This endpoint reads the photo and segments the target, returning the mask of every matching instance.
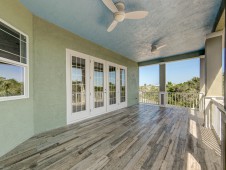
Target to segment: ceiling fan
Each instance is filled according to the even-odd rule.
[[[161,51],[159,50],[163,48],[166,47],[166,44],[158,46],[159,45],[154,44],[152,45],[151,46],[151,53],[153,54],[157,54]]]
[[[118,23],[123,21],[125,19],[141,19],[147,16],[148,15],[148,11],[135,11],[126,13],[125,11],[125,7],[124,3],[120,2],[114,4],[112,0],[102,0],[105,5],[109,10],[113,12],[114,16],[114,20],[113,21],[108,28],[107,31],[110,32],[116,27]]]

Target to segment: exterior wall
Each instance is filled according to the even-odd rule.
[[[17,145],[33,135],[34,133],[33,110],[33,69],[32,64],[33,66],[32,44],[33,40],[32,25],[32,14],[24,7],[18,1],[0,0],[0,17],[7,22],[18,29],[25,33],[29,36],[29,66],[30,64],[29,71],[29,82],[30,86],[29,90],[30,96],[28,99],[24,99],[0,102],[0,156],[7,152],[13,148]]]
[[[139,73],[138,64],[122,56],[82,38],[32,15],[18,0],[11,1],[7,0],[0,0],[0,17],[4,20],[29,36],[29,93],[30,95],[28,99],[24,99],[0,102],[0,156],[4,154],[33,135],[44,131],[60,127],[66,125],[66,48],[84,53],[116,63],[127,67],[128,77],[128,106],[133,105],[138,103]]]
[[[47,22],[39,18],[34,16],[33,20],[34,34],[34,57],[35,55],[34,64],[35,62],[34,71],[35,69],[34,76],[34,103],[35,101],[34,111],[35,133],[37,133],[65,125],[66,125],[66,48],[77,51],[96,57],[110,61],[119,64],[123,65],[127,67],[128,77],[128,106],[138,103],[138,90],[139,86],[138,84],[139,80],[138,69],[138,64],[126,58],[88,41],[65,30]]]
[[[205,92],[206,96],[223,96],[223,85],[222,81],[223,77],[222,66],[222,36],[217,36],[219,37],[210,38],[206,40],[206,44],[205,67]]]

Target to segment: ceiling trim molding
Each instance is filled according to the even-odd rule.
[[[160,58],[158,58],[146,61],[140,62],[138,63],[139,67],[144,66],[159,64],[167,63],[170,62],[183,60],[195,58],[203,58],[203,57],[205,54],[205,50],[198,50],[200,51],[196,51],[188,53],[176,55],[168,57]]]
[[[225,7],[225,0],[222,0],[221,3],[221,4],[216,17],[212,30],[212,32],[215,32],[216,29],[221,17],[223,14]]]
[[[217,31],[219,32],[214,32],[206,35],[206,39],[214,38],[219,36],[223,36],[223,31]]]

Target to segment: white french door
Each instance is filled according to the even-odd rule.
[[[122,108],[127,106],[127,71],[126,67],[122,66],[100,59],[81,53],[66,49],[66,69],[67,77],[66,81],[67,85],[67,124],[73,123],[79,121],[108,112]]]
[[[89,80],[89,56],[81,53],[70,50],[67,50],[67,65],[66,67],[67,75],[67,121],[68,123],[72,123],[76,121],[82,120],[89,117],[90,106],[89,103],[89,89],[90,91],[89,85],[90,81]]]
[[[118,83],[120,84],[118,84],[119,90],[119,108],[127,107],[127,68],[123,66],[119,66],[119,79]]]
[[[96,115],[101,113],[105,113],[106,111],[107,106],[106,99],[106,90],[107,92],[106,85],[106,62],[103,60],[92,57],[90,60],[90,104],[91,108],[90,111],[92,115]]]
[[[117,65],[113,63],[109,62],[107,62],[107,110],[108,112],[111,111],[118,109],[119,97],[119,88],[118,84],[119,78],[119,73]]]

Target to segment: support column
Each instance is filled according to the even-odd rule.
[[[204,58],[200,58],[200,93],[205,94],[205,58],[203,57]]]
[[[211,117],[210,113],[211,111],[210,102],[212,97],[218,97],[223,96],[223,84],[222,77],[223,79],[222,70],[222,37],[221,35],[213,36],[210,35],[208,39],[206,41],[205,48],[206,52],[205,57],[205,96],[206,94],[205,103],[205,126],[209,128],[211,127]]]
[[[165,64],[160,64],[159,67],[159,84],[160,82],[159,91],[159,104],[162,105],[166,105],[167,103],[166,88],[166,71]]]
[[[204,114],[205,102],[205,60],[204,55],[201,59],[200,57],[200,86],[199,101],[199,112],[203,114]]]
[[[222,155],[221,153],[222,161],[222,167],[223,167],[222,169],[226,170],[226,116],[224,113],[222,124],[222,140],[221,145]],[[224,108],[226,111],[226,41],[225,43],[226,31],[224,27],[223,34],[223,50],[222,52],[224,60]]]

